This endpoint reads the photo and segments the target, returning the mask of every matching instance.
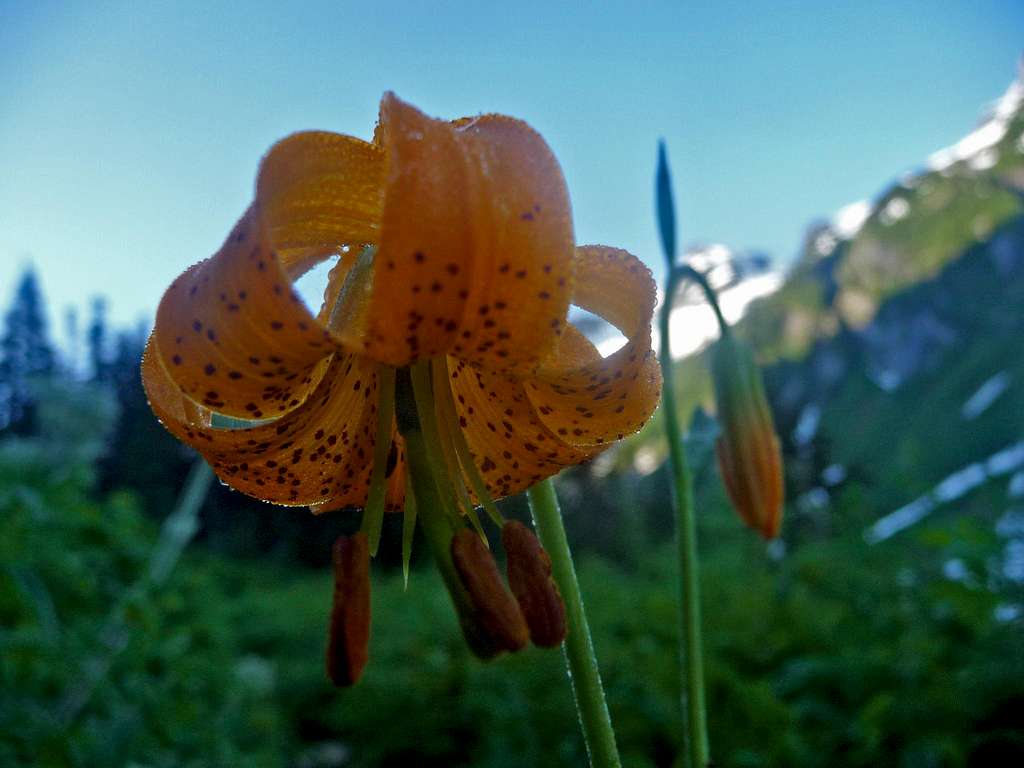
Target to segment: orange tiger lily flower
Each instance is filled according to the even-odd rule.
[[[494,114],[448,122],[430,118],[388,92],[372,142],[326,132],[297,133],[276,144],[261,163],[253,202],[217,253],[184,272],[163,295],[143,363],[143,378],[153,411],[173,434],[199,451],[227,485],[256,498],[320,512],[346,507],[402,509],[408,483],[405,444],[394,418],[395,371],[412,371],[420,417],[436,426],[432,451],[454,505],[471,517],[474,505],[522,491],[566,466],[585,461],[644,424],[658,402],[661,376],[651,348],[650,326],[656,290],[648,268],[624,250],[574,244],[568,193],[559,166],[543,139],[524,122]],[[605,359],[567,319],[571,303],[604,317],[629,339],[626,345]],[[312,266],[337,256],[319,314],[310,313],[290,285]]]

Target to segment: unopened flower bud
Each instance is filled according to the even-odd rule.
[[[718,460],[724,484],[733,505],[745,523],[767,539],[775,538],[781,525],[783,494],[782,464],[779,444],[764,391],[761,373],[754,360],[750,349],[727,332],[711,349],[711,369],[721,433],[716,445]]]
[[[472,633],[476,639],[470,645],[478,655],[488,658],[502,651],[516,651],[524,647],[529,639],[529,632],[520,607],[503,582],[492,554],[476,533],[464,528],[455,534],[451,543],[451,555],[458,575],[470,598],[473,614],[462,618],[472,623]]]
[[[351,686],[358,681],[368,660],[368,647],[370,627],[370,596],[368,539],[365,533],[359,532],[351,536],[342,536],[337,539],[333,547],[334,577],[333,607],[331,615],[326,659],[327,675],[335,686]]]
[[[566,633],[566,621],[564,604],[557,586],[553,580],[550,559],[533,532],[519,521],[512,520],[505,523],[502,532],[502,539],[506,554],[508,581],[526,621],[533,644],[540,647],[555,647],[564,640]]]

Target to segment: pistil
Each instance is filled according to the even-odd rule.
[[[398,428],[405,442],[407,466],[412,494],[424,534],[460,619],[460,625],[468,645],[481,658],[488,659],[503,651],[520,648],[529,636],[525,621],[514,598],[497,575],[497,567],[483,539],[468,530],[457,508],[455,484],[462,482],[461,473],[455,478],[444,460],[435,407],[436,399],[428,360],[398,371],[396,383],[396,411]]]

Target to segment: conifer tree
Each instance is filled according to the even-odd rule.
[[[119,408],[119,419],[110,439],[109,449],[100,465],[100,489],[104,491],[130,487],[138,494],[146,511],[160,517],[171,509],[193,459],[192,454],[183,448],[153,417],[141,384],[140,363],[148,332],[146,325],[114,332],[109,348],[105,323],[98,323],[97,302],[94,306],[94,316],[88,332],[89,357],[93,368],[93,377],[115,394]]]
[[[111,362],[108,358],[107,343],[106,301],[101,297],[95,297],[92,302],[92,316],[87,334],[88,359],[92,381],[108,381],[112,372]]]
[[[34,269],[30,266],[22,275],[10,307],[5,317],[3,334],[0,338],[0,429],[17,434],[31,434],[33,430],[34,412],[31,380],[52,375],[55,369],[56,355],[48,337],[44,303]]]

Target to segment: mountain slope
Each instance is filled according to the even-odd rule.
[[[809,228],[802,251],[780,291],[753,306],[743,327],[765,360],[801,358],[817,340],[835,336],[843,327],[866,328],[888,298],[920,282],[931,279],[972,244],[987,241],[1000,226],[1024,210],[1020,196],[1012,190],[1024,188],[1024,81],[1017,79],[989,109],[978,127],[950,148],[934,153],[926,166],[884,189],[875,201],[851,204],[829,222],[820,222]]]
[[[828,531],[859,536],[890,514],[903,511],[883,526],[887,539],[927,516],[940,528],[967,514],[984,523],[988,533],[1010,530],[1003,517],[1014,510],[1012,488],[1024,485],[1017,458],[1024,464],[1024,425],[1024,192],[1024,85],[1016,80],[972,133],[918,171],[889,186],[875,201],[851,205],[832,221],[815,223],[809,230],[799,257],[778,291],[753,303],[737,329],[753,344],[762,362],[787,462],[787,539]],[[680,407],[711,406],[706,367],[700,352],[677,363]],[[618,459],[645,475],[660,465],[666,448],[660,424],[655,423]],[[841,519],[833,500],[850,493],[857,494],[857,519]]]

